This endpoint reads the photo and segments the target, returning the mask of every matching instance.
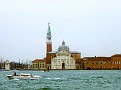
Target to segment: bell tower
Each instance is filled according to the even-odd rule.
[[[50,52],[52,51],[52,45],[51,36],[50,23],[48,23],[48,29],[46,39],[46,68],[47,70],[51,69],[51,54],[47,53]]]
[[[48,29],[46,39],[47,39],[46,42],[46,53],[53,51],[52,50],[52,45],[51,36],[50,23],[48,23]]]

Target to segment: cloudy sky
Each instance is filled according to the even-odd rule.
[[[44,58],[46,53],[46,35],[48,27],[48,22],[50,22],[51,29],[52,33],[53,51],[56,51],[63,40],[65,40],[66,44],[66,45],[70,47],[70,50],[75,51],[81,52],[81,56],[83,57],[92,56],[110,56],[116,53],[121,53],[121,0],[0,0],[0,58],[8,59],[11,61],[18,61],[19,59],[24,60],[32,60],[38,58]]]

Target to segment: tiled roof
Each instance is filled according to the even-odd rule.
[[[80,54],[80,52],[74,51],[68,51],[73,54],[75,53],[76,54]],[[47,52],[51,54],[55,53],[56,55],[57,51],[51,51],[53,52]]]
[[[111,57],[121,57],[121,54],[114,54],[116,55],[112,55]]]
[[[45,60],[43,59],[37,59],[33,61],[31,62],[43,62]]]
[[[110,60],[111,57],[84,57],[83,60]]]
[[[80,54],[80,52],[74,51],[68,51],[71,53],[75,53]]]

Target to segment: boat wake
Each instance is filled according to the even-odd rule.
[[[21,80],[19,79],[12,79],[15,80]]]
[[[60,80],[62,78],[48,78],[50,77],[44,79],[55,80]]]

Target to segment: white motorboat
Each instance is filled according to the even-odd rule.
[[[38,79],[42,76],[38,76],[30,74],[22,74],[18,75],[7,75],[8,79],[28,79],[35,80],[33,79]]]

